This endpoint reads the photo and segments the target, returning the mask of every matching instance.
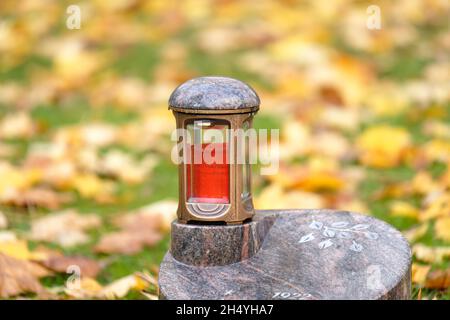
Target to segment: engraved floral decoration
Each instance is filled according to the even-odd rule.
[[[356,252],[360,252],[365,248],[362,244],[357,242],[355,238],[356,235],[362,235],[366,238],[372,240],[377,240],[379,236],[377,233],[369,231],[370,225],[366,224],[358,224],[352,225],[348,222],[343,221],[335,222],[328,226],[321,222],[313,220],[308,226],[311,230],[317,230],[304,235],[300,238],[299,243],[305,243],[316,239],[316,232],[320,232],[325,239],[318,243],[319,249],[326,249],[335,245],[336,239],[342,239],[351,240],[351,244],[348,249]]]

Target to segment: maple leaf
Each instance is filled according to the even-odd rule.
[[[86,257],[80,256],[69,256],[57,255],[55,256],[51,256],[39,263],[50,270],[61,273],[67,273],[69,267],[74,266],[78,267],[80,271],[80,276],[85,277],[95,278],[102,269],[104,265],[95,260]]]
[[[139,252],[146,246],[152,247],[159,242],[162,238],[161,234],[151,230],[142,230],[140,231],[132,230],[130,231],[121,231],[108,234],[102,236],[101,240],[94,248],[95,252],[108,253],[115,253],[126,254],[130,255],[135,254]]]
[[[0,297],[7,298],[19,295],[25,293],[45,294],[45,290],[37,278],[49,275],[48,271],[41,267],[29,261],[16,259],[0,252]]]
[[[177,205],[176,201],[167,200],[163,200],[138,209],[130,213],[119,216],[113,219],[114,224],[119,227],[121,231],[110,233],[102,236],[99,243],[95,247],[96,252],[109,253],[134,254],[142,250],[146,246],[153,246],[162,239],[161,231],[166,232],[170,229],[170,225],[175,217]]]

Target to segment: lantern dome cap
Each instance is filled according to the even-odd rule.
[[[260,104],[260,100],[257,94],[250,86],[243,82],[232,78],[215,76],[209,76],[207,77],[200,77],[189,80],[177,87],[171,95],[169,99],[169,109],[176,111],[194,113],[235,113],[252,112],[258,110]]]

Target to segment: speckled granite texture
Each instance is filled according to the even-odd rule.
[[[410,299],[411,252],[409,245],[399,232],[386,223],[374,218],[344,211],[320,210],[281,210],[279,211],[258,211],[252,223],[239,226],[222,226],[207,226],[174,224],[179,233],[174,237],[171,249],[162,262],[159,277],[160,297],[168,299]],[[186,230],[182,231],[184,225]]]
[[[271,219],[268,215],[263,218],[260,216],[250,222],[239,225],[213,225],[205,227],[200,227],[196,225],[182,224],[175,221],[172,223],[171,234],[171,247],[170,251],[175,260],[189,265],[202,266],[213,266],[230,264],[242,261],[251,257],[258,251],[263,241],[265,236],[275,220],[275,215]]]
[[[176,88],[169,98],[169,108],[193,109],[208,110],[234,110],[252,108],[257,110],[260,104],[259,98],[255,91],[249,86],[243,82],[235,79],[224,77],[199,77],[187,81]]]

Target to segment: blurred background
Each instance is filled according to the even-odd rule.
[[[256,208],[334,208],[357,211],[383,219],[401,230],[413,246],[413,299],[450,299],[450,6],[447,0],[347,1],[279,1],[113,0],[109,1],[1,0],[0,5],[0,271],[9,276],[0,278],[0,298],[48,298],[52,299],[95,298],[155,299],[158,265],[168,247],[170,222],[175,216],[177,197],[177,169],[170,159],[170,134],[176,124],[166,105],[171,91],[182,82],[196,76],[219,75],[234,77],[249,83],[258,92],[263,103],[254,123],[257,128],[280,129],[280,171],[273,176],[260,176],[255,167],[252,185]]]

